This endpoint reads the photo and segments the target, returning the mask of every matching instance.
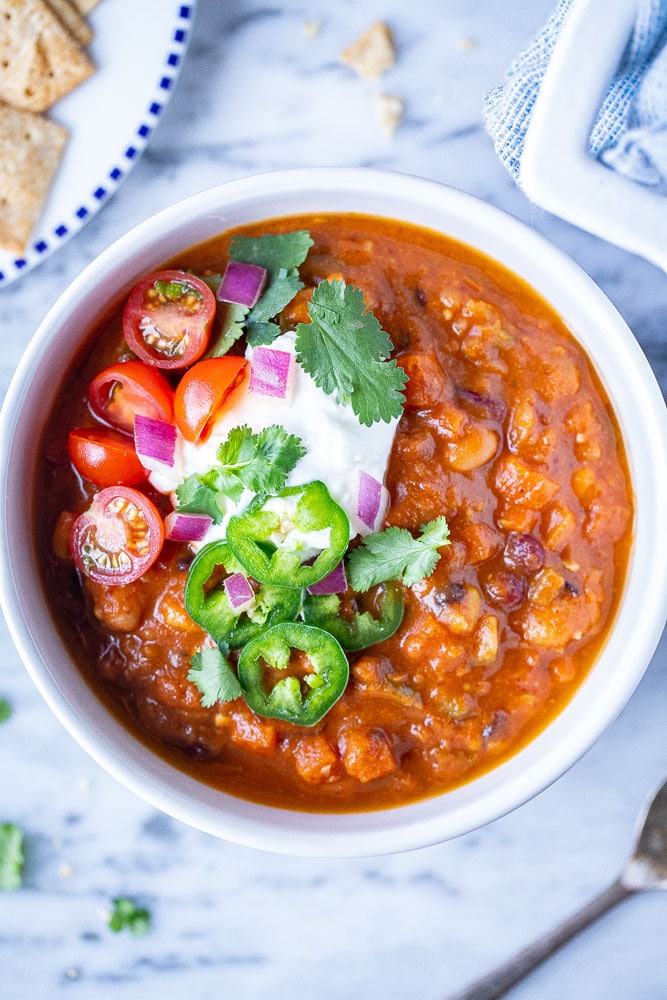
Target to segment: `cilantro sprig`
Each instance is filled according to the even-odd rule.
[[[407,529],[392,526],[381,532],[368,535],[361,545],[351,551],[347,558],[347,576],[353,589],[363,592],[380,583],[389,580],[402,580],[405,586],[412,586],[432,573],[440,557],[439,549],[449,543],[449,530],[445,516],[440,516],[422,526],[420,536],[415,538]]]
[[[12,823],[2,823],[0,827],[0,891],[10,891],[20,888],[22,884],[22,869],[24,860],[23,849],[23,834],[19,827]]]
[[[367,311],[362,291],[341,281],[323,281],[315,288],[308,307],[311,323],[298,323],[296,330],[296,359],[325,393],[335,396],[340,404],[349,403],[362,424],[369,426],[378,421],[388,422],[400,416],[405,400],[403,390],[408,377],[394,360],[389,359],[393,344],[372,312]]]
[[[143,936],[149,931],[151,916],[149,909],[137,906],[134,901],[126,897],[117,897],[112,900],[113,910],[108,921],[109,928],[116,934],[127,928],[133,936]]]
[[[303,230],[279,234],[266,234],[259,237],[235,236],[230,244],[229,255],[232,260],[262,267],[267,271],[267,280],[263,294],[247,316],[245,323],[248,342],[252,346],[271,343],[281,332],[279,327],[273,320],[292,300],[296,294],[304,285],[299,276],[298,268],[304,262],[313,243],[309,233]]]
[[[188,679],[196,686],[200,693],[202,706],[208,708],[219,702],[225,702],[234,700],[242,695],[243,691],[237,677],[222,650],[216,647],[208,647],[193,655],[191,659],[191,668],[188,674]]]
[[[248,424],[232,428],[227,438],[217,449],[216,456],[218,463],[206,472],[190,475],[177,488],[178,510],[190,513],[208,514],[217,524],[222,522],[227,500],[238,503],[245,489],[257,494],[277,494],[285,485],[288,475],[306,451],[300,438],[287,432],[281,425],[274,424],[254,434]]]

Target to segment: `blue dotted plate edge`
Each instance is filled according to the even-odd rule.
[[[178,5],[171,45],[165,61],[165,68],[157,84],[157,96],[151,102],[146,110],[145,115],[116,164],[108,171],[107,176],[92,190],[89,202],[83,202],[73,211],[71,223],[63,221],[53,228],[50,240],[41,238],[32,244],[28,253],[13,259],[9,268],[0,271],[0,288],[7,285],[21,273],[33,267],[79,230],[96,212],[121,183],[147,144],[166,103],[158,98],[161,93],[167,98],[176,81],[188,42],[196,5],[192,3]]]

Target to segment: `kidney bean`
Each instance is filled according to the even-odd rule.
[[[532,573],[539,571],[545,564],[545,551],[540,541],[531,534],[516,532],[511,532],[508,536],[504,552],[504,558],[506,563],[513,568]]]
[[[433,594],[433,599],[436,605],[441,607],[447,604],[456,603],[464,598],[466,591],[464,586],[459,583],[451,582],[434,589]]]
[[[485,591],[490,601],[497,606],[507,611],[514,610],[520,606],[525,598],[527,586],[524,578],[507,570],[498,570],[489,574],[484,584]]]

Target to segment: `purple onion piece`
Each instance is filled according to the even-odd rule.
[[[331,573],[316,583],[307,588],[309,593],[316,596],[343,593],[347,590],[347,580],[343,561],[341,560]]]
[[[378,531],[384,520],[389,504],[389,494],[383,484],[362,470],[359,471],[356,511],[358,519],[372,532]]]
[[[240,613],[253,605],[255,601],[255,593],[247,577],[243,574],[239,572],[231,575],[224,580],[224,588],[231,606],[233,610]]]
[[[165,519],[165,536],[172,541],[181,542],[197,542],[202,540],[213,523],[212,518],[208,516],[182,513],[173,510]]]
[[[134,437],[136,453],[140,460],[154,461],[170,467],[174,467],[174,460],[177,435],[176,427],[169,423],[136,413],[134,420]]]
[[[286,398],[288,391],[290,374],[293,362],[293,356],[288,352],[266,347],[257,347],[253,350],[248,391],[260,395],[277,398]]]
[[[217,293],[218,300],[242,305],[252,308],[259,298],[266,282],[267,273],[265,269],[256,265],[233,261],[229,261]]]

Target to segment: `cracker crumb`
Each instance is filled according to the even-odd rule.
[[[457,47],[462,50],[467,51],[475,49],[478,45],[478,41],[470,36],[461,36],[457,41]]]
[[[392,34],[386,23],[381,20],[374,24],[358,39],[342,52],[341,57],[358,75],[367,78],[376,78],[380,76],[394,65],[396,52]]]
[[[71,865],[64,863],[59,865],[58,872],[59,877],[63,879],[67,879],[71,877],[73,873],[73,869]]]
[[[320,33],[322,25],[321,20],[307,20],[302,23],[302,33],[309,39],[314,39]]]
[[[79,968],[72,966],[66,970],[65,974],[68,979],[73,980],[80,978],[81,972]]]
[[[404,108],[404,102],[403,97],[381,93],[375,96],[375,111],[377,119],[385,132],[389,137],[393,136],[401,120]]]

